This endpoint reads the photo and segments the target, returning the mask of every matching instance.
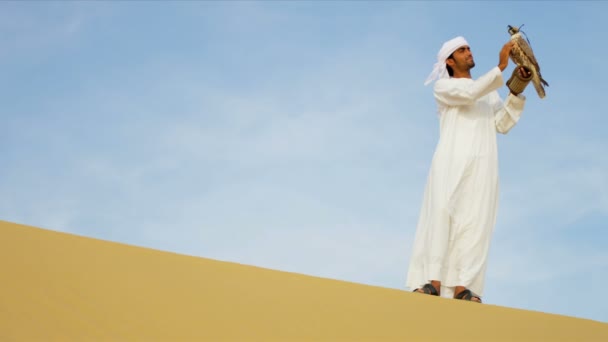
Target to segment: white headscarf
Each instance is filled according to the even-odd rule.
[[[459,48],[468,44],[466,40],[461,36],[459,36],[444,43],[439,52],[437,56],[437,63],[435,63],[433,70],[426,80],[424,84],[425,86],[437,79],[445,78],[449,77],[446,66],[446,61],[449,56],[455,51]]]

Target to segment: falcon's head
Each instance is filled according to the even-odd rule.
[[[508,31],[510,35],[513,35],[519,32],[520,30],[520,28],[524,25],[522,25],[519,27],[514,27],[510,25],[508,25]]]

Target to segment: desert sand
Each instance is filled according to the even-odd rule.
[[[352,283],[166,252],[84,237],[0,221],[0,290],[0,341],[608,341],[608,324],[590,320],[421,295],[399,290]]]

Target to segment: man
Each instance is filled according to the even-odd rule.
[[[407,286],[416,292],[471,301],[480,302],[483,291],[487,256],[496,216],[498,197],[498,165],[496,132],[505,134],[517,123],[524,108],[525,98],[521,93],[532,77],[530,72],[522,67],[516,68],[507,84],[511,91],[503,104],[497,91],[503,84],[502,72],[507,68],[512,42],[505,44],[500,51],[498,65],[476,80],[472,80],[471,71],[475,64],[469,45],[463,37],[456,37],[443,45],[438,55],[438,60],[425,85],[437,79],[434,88],[434,95],[438,105],[440,125],[440,134],[427,182],[408,273]]]

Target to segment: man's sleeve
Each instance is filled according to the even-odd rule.
[[[525,103],[525,96],[522,94],[517,95],[509,94],[507,98],[503,104],[497,92],[493,104],[495,116],[495,123],[497,131],[503,134],[507,134],[510,130],[519,120],[523,111]]]
[[[439,104],[445,106],[454,106],[471,105],[480,98],[501,87],[503,83],[502,73],[498,67],[495,67],[487,73],[476,80],[465,86],[463,86],[461,82],[456,82],[452,79],[441,79],[436,82],[434,88],[434,95]]]

